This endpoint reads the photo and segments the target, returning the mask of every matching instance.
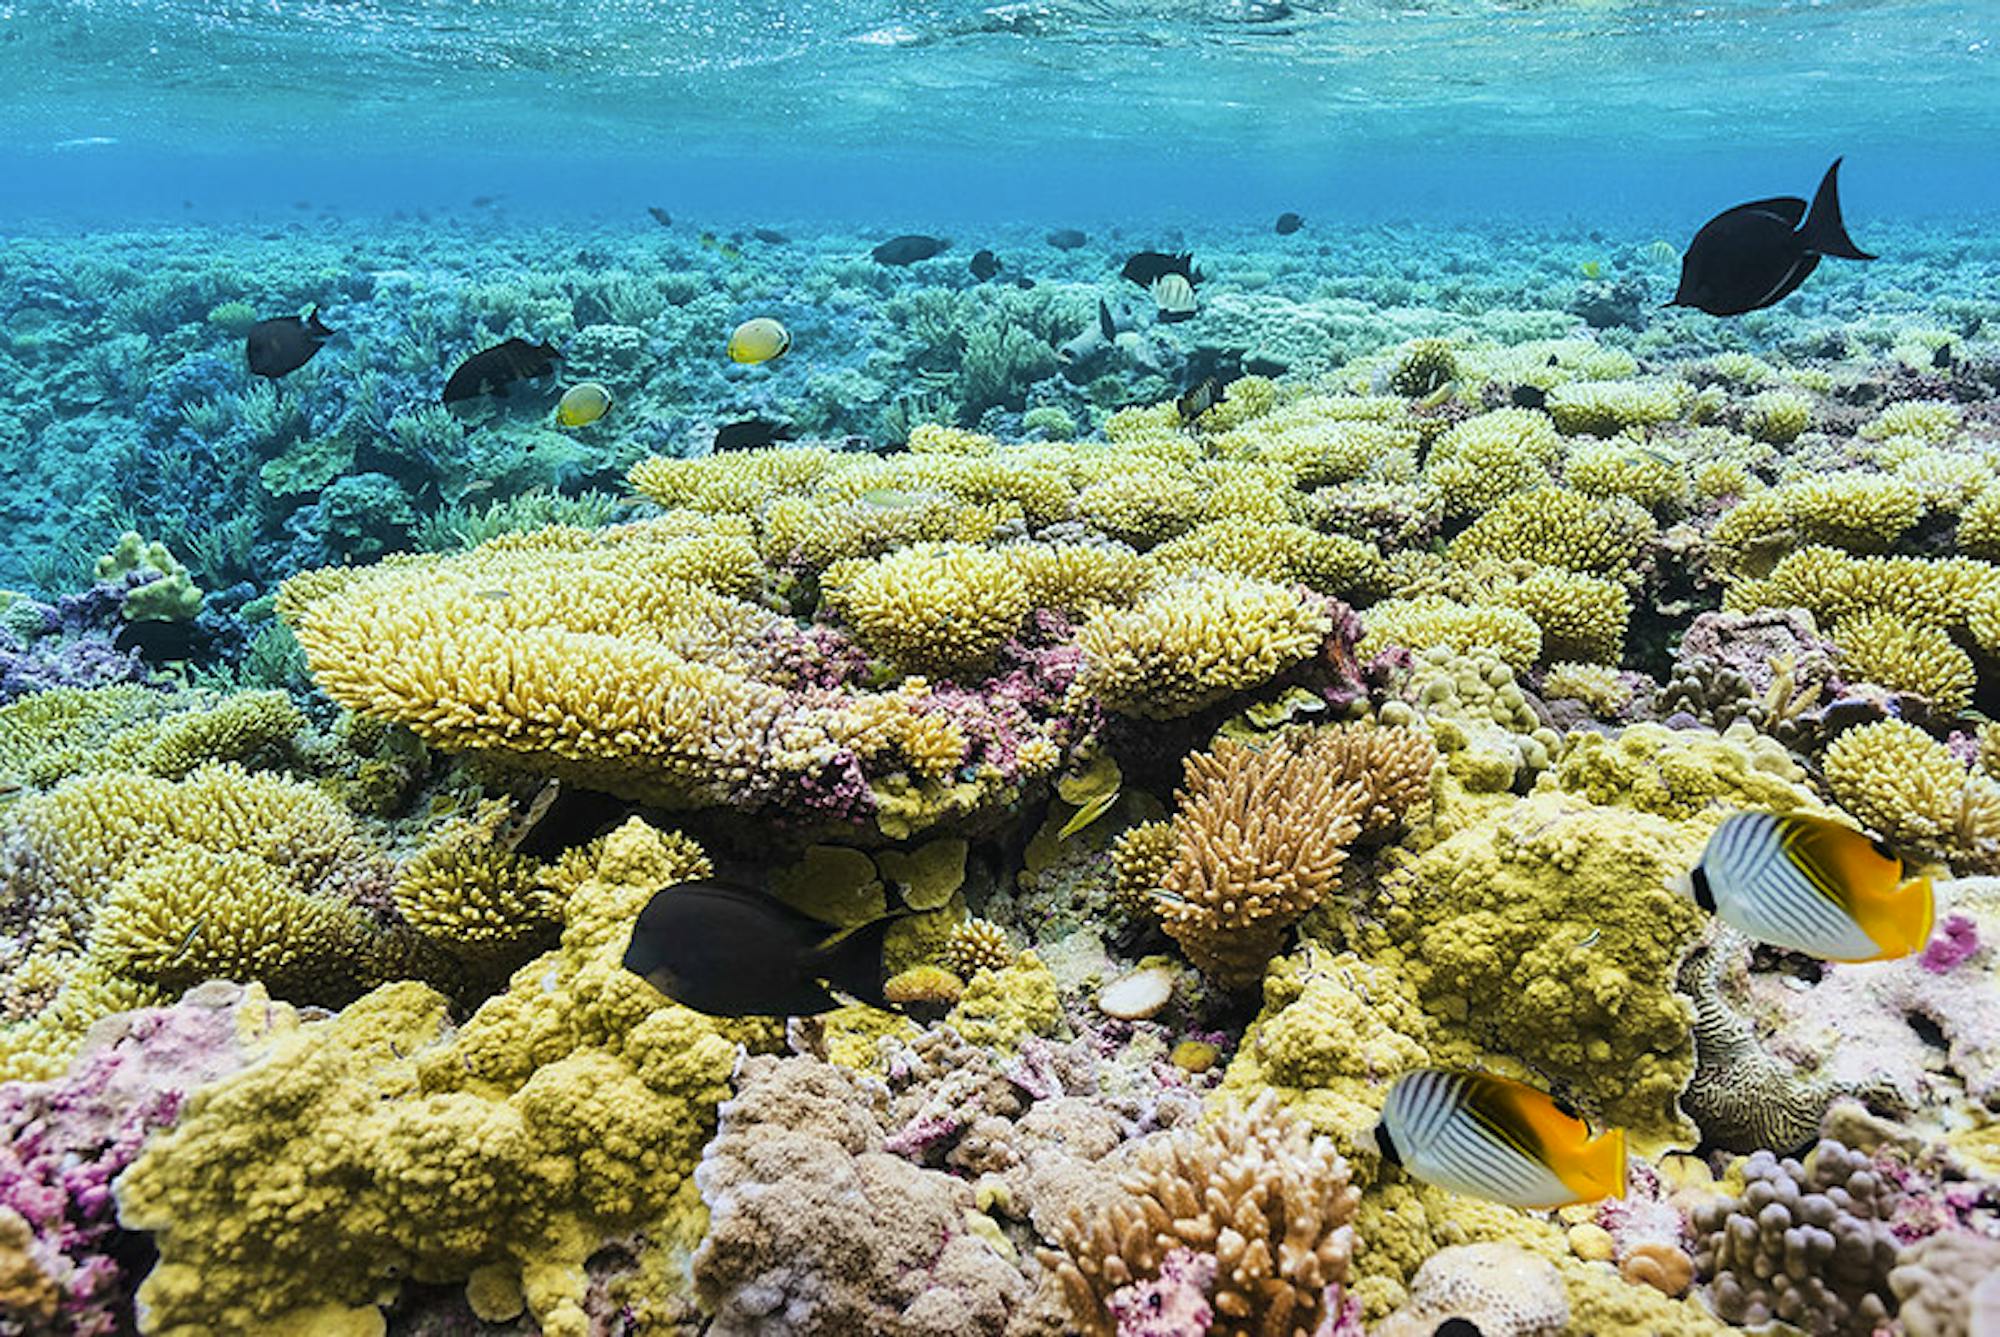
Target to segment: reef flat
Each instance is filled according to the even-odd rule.
[[[1982,1333],[2000,1316],[2000,297],[2000,249],[1980,222],[1870,227],[1879,262],[1818,275],[1795,298],[1732,322],[1666,310],[1678,253],[1658,236],[1531,225],[1088,236],[1078,247],[1005,231],[901,267],[871,260],[874,233],[572,230],[318,219],[272,230],[13,237],[0,257],[0,441],[21,467],[6,496],[0,678],[0,1333],[1416,1334],[1493,1334]],[[1936,885],[1935,927],[1920,952],[1850,965],[1752,943],[1675,889],[1730,812],[1827,816],[1873,835]],[[677,1005],[622,963],[638,914],[661,888],[716,875],[754,883],[831,927],[898,917],[886,939],[888,1011],[855,1003],[811,1019],[711,1017]],[[1373,1133],[1397,1079],[1430,1066],[1519,1077],[1629,1139],[1624,1195],[1534,1211],[1449,1192],[1399,1166]],[[560,347],[560,375],[463,413],[438,397],[466,355],[512,337]],[[1167,321],[1117,267],[1141,244],[1194,250],[1204,273],[1191,319]],[[251,376],[242,343],[255,321],[316,306],[333,336],[282,380]],[[790,350],[754,366],[723,355],[732,329],[781,320]],[[593,421],[559,426],[556,395],[582,381],[605,389]],[[791,440],[715,452],[716,428],[755,419]]]

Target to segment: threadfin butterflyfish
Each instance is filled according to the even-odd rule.
[[[612,396],[604,386],[595,382],[582,382],[566,390],[557,405],[556,418],[558,425],[565,427],[577,427],[590,424],[603,417],[612,405]]]
[[[1702,907],[1753,939],[1825,960],[1850,963],[1898,958],[1921,950],[1931,935],[1936,908],[1929,878],[1904,881],[1902,860],[1881,843],[1850,827],[1814,815],[1738,812],[1722,821],[1681,888]]]
[[[1158,317],[1163,322],[1176,323],[1193,318],[1196,310],[1196,300],[1193,286],[1187,278],[1177,273],[1169,273],[1162,276],[1151,285],[1151,294],[1156,304]]]
[[[246,356],[250,372],[273,380],[304,366],[320,349],[322,341],[336,333],[321,323],[318,306],[313,306],[307,317],[287,316],[258,321],[248,329],[246,339]]]
[[[1585,1121],[1560,1101],[1524,1083],[1490,1074],[1426,1068],[1405,1073],[1392,1087],[1374,1135],[1384,1157],[1425,1182],[1460,1193],[1518,1207],[1544,1209],[1624,1195],[1626,1184],[1625,1136],[1620,1128],[1593,1137]]]
[[[785,354],[791,346],[791,335],[781,323],[768,317],[759,317],[746,321],[739,325],[731,335],[726,346],[728,355],[734,361],[741,364],[761,364],[775,359]]]

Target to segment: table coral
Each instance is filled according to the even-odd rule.
[[[526,968],[454,1033],[444,1025],[444,999],[413,981],[380,987],[333,1018],[277,1038],[262,1064],[200,1091],[172,1131],[154,1140],[118,1183],[120,1222],[154,1232],[161,1258],[138,1292],[144,1330],[169,1336],[279,1326],[291,1312],[329,1304],[368,1306],[396,1277],[463,1282],[476,1266],[502,1260],[519,1273],[529,1308],[550,1337],[583,1337],[584,1260],[601,1240],[643,1229],[653,1248],[691,1247],[702,1223],[690,1175],[728,1081],[738,1042],[770,1042],[768,1023],[719,1023],[672,1005],[620,963],[631,921],[657,886],[707,871],[693,844],[632,821],[603,839],[595,853],[595,872],[566,898],[562,945]],[[246,1197],[243,1183],[267,1186]]]

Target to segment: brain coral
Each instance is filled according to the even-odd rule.
[[[369,1312],[399,1278],[464,1282],[478,1266],[498,1264],[516,1279],[535,1318],[549,1337],[587,1337],[584,1261],[602,1240],[642,1229],[655,1248],[691,1248],[703,1221],[691,1174],[727,1086],[738,1043],[770,1040],[766,1023],[719,1023],[672,1005],[620,963],[631,921],[657,886],[707,871],[697,849],[633,820],[599,843],[594,872],[566,898],[562,945],[522,971],[454,1034],[445,1026],[445,1000],[418,982],[385,985],[329,1019],[276,1038],[264,1063],[198,1093],[173,1130],[152,1142],[117,1185],[121,1223],[154,1232],[161,1258],[138,1292],[144,1330],[167,1337],[230,1331],[280,1331],[301,1312]]]

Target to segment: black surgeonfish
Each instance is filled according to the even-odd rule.
[[[883,917],[847,932],[808,917],[763,891],[713,878],[673,885],[655,894],[639,914],[622,965],[683,1006],[714,1016],[810,1016],[841,1006],[830,987],[878,1008],[890,1008],[884,993],[883,939],[898,916]]]
[[[1173,254],[1150,251],[1143,251],[1130,256],[1121,271],[1122,277],[1148,289],[1162,277],[1169,274],[1176,274],[1186,279],[1190,286],[1198,285],[1202,278],[1201,272],[1194,267],[1192,252]]]
[[[920,234],[904,234],[875,246],[869,254],[879,264],[901,266],[933,257],[949,247],[949,240]]]
[[[1087,242],[1086,234],[1075,228],[1063,228],[1048,233],[1045,238],[1048,245],[1059,250],[1074,250],[1083,247]]]
[[[1810,205],[1798,197],[1778,197],[1739,205],[1713,218],[1698,231],[1684,255],[1678,290],[1668,305],[1692,307],[1717,316],[1732,316],[1771,306],[1796,290],[1826,255],[1863,261],[1877,258],[1858,249],[1845,230],[1838,199],[1837,175],[1842,159],[1836,158],[1825,174]]]
[[[506,397],[513,382],[550,375],[562,354],[553,343],[533,344],[522,338],[516,337],[470,356],[451,374],[443,390],[442,401],[449,404],[483,395]]]
[[[320,350],[321,341],[335,334],[320,321],[318,306],[314,306],[306,318],[287,316],[260,321],[251,327],[246,337],[246,355],[249,368],[253,374],[273,379],[281,377],[303,366]]]
[[[751,236],[765,244],[774,245],[781,245],[788,244],[790,240],[789,236],[774,229],[760,227],[752,230]]]
[[[648,206],[647,212],[661,227],[671,227],[672,220],[668,211],[658,206]]]
[[[1274,230],[1278,235],[1292,235],[1301,229],[1304,221],[1301,215],[1295,212],[1288,211],[1280,214],[1275,223]]]
[[[789,424],[756,416],[724,425],[716,429],[711,451],[717,453],[758,448],[793,438],[794,428]]]
[[[983,282],[990,280],[999,272],[1002,266],[993,252],[989,249],[982,249],[973,256],[967,267],[976,280]]]
[[[1537,409],[1545,408],[1547,400],[1547,392],[1539,386],[1524,384],[1515,387],[1510,393],[1509,400],[1514,407]]]

